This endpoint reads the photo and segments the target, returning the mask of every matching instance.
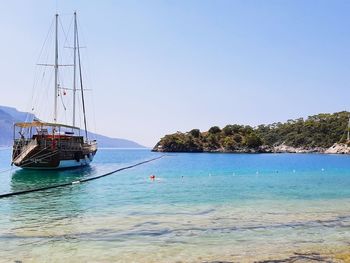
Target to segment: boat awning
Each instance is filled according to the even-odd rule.
[[[68,125],[56,123],[51,123],[38,121],[35,121],[31,122],[23,122],[15,123],[14,125],[21,128],[39,127],[62,127],[74,129],[80,129],[80,128]]]

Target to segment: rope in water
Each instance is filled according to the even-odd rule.
[[[120,168],[104,174],[93,177],[83,179],[66,183],[49,186],[38,188],[25,190],[14,192],[2,194],[1,193],[0,198],[4,198],[14,196],[26,194],[36,192],[43,191],[51,189],[64,187],[73,185],[87,182],[101,178],[118,172],[132,168],[138,166],[157,160],[162,158],[166,156],[164,155],[144,161],[128,166]]]

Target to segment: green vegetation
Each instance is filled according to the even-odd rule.
[[[326,148],[330,147],[335,143],[346,142],[346,132],[349,116],[349,112],[344,111],[332,114],[321,114],[310,116],[305,120],[301,118],[294,120],[289,120],[284,123],[276,123],[254,127],[242,125],[228,125],[221,129],[217,126],[213,126],[206,132],[202,132],[198,129],[194,129],[189,132],[183,133],[179,132],[164,136],[155,147],[154,150],[177,152],[198,152],[207,151],[248,152],[252,149],[258,151],[264,146],[272,147],[283,144],[294,147],[305,148],[319,147]]]

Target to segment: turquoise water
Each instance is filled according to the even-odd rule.
[[[0,261],[11,262],[18,260],[25,262],[142,262],[204,262],[221,260],[247,262],[288,257],[297,252],[313,252],[332,257],[337,253],[347,253],[350,249],[350,155],[295,154],[188,154],[169,154],[164,158],[87,183],[23,195],[0,200]],[[162,155],[145,150],[130,150],[100,149],[92,166],[82,170],[48,171],[31,171],[16,169],[0,173],[0,193],[16,191],[67,182],[102,174],[118,168]],[[9,169],[10,150],[0,150],[0,171]],[[156,175],[154,182],[148,177],[152,174]]]

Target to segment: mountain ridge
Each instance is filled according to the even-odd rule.
[[[0,146],[11,146],[13,138],[13,124],[16,122],[31,121],[35,118],[34,114],[29,113],[20,111],[13,107],[5,106],[0,106]],[[114,138],[96,133],[88,132],[89,136],[97,140],[99,147],[112,148],[148,148],[140,144],[131,140],[119,138]]]

